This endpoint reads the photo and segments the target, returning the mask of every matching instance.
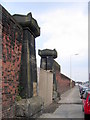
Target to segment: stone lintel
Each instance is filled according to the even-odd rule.
[[[42,57],[43,58],[51,57],[51,55],[53,59],[57,58],[57,52],[54,48],[53,50],[49,49],[39,50],[41,49],[38,50],[38,55]]]
[[[31,31],[33,33],[34,37],[36,37],[40,36],[40,27],[39,27],[37,22],[32,16],[31,12],[26,15],[14,14],[13,16],[16,21],[24,28],[28,27]]]

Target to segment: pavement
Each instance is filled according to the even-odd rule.
[[[82,110],[82,106],[77,104],[66,104],[59,106],[59,108],[52,114],[55,115],[59,115],[59,118],[84,118],[84,116]]]
[[[63,94],[61,96],[61,100],[57,103],[60,104],[58,108],[52,113],[47,113],[43,114],[38,118],[80,118],[80,120],[83,120],[84,119],[84,115],[82,111],[82,100],[80,99],[79,90],[78,86],[75,86],[75,87],[67,91]]]
[[[63,94],[61,96],[61,100],[57,103],[66,104],[82,104],[82,100],[80,98],[79,90],[78,86],[75,86],[75,87],[67,91]]]

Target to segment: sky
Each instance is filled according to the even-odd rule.
[[[8,11],[11,15],[16,14],[23,14],[27,15],[30,11],[32,14],[33,18],[35,18],[37,20],[38,24],[40,27],[40,36],[36,38],[36,52],[37,62],[37,66],[40,67],[40,57],[38,54],[38,49],[42,49],[41,50],[48,48],[46,49],[56,49],[58,54],[58,56],[55,60],[60,64],[61,68],[61,73],[62,73],[69,77],[71,76],[72,79],[76,81],[87,81],[88,79],[88,1],[86,0],[79,1],[75,0],[75,2],[74,2],[71,0],[67,2],[65,1],[58,1],[58,0],[55,2],[54,0],[52,1],[43,1],[45,2],[38,1],[28,2],[28,0],[24,0],[20,2],[17,2],[17,0],[15,0],[12,2],[9,0],[7,0],[7,2],[1,0],[1,5],[3,5]]]

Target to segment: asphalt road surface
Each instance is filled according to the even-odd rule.
[[[75,87],[69,90],[63,94],[61,96],[61,100],[57,103],[61,105],[56,109],[54,113],[50,114],[52,113],[46,113],[41,115],[40,118],[74,118],[78,119],[79,118],[81,120],[85,119],[84,118],[84,113],[82,111],[82,100],[80,99],[79,90],[78,86],[75,86]]]

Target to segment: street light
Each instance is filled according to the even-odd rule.
[[[72,88],[72,81],[71,74],[72,70],[71,57],[74,55],[79,55],[77,52],[76,54],[70,55],[70,88]]]

